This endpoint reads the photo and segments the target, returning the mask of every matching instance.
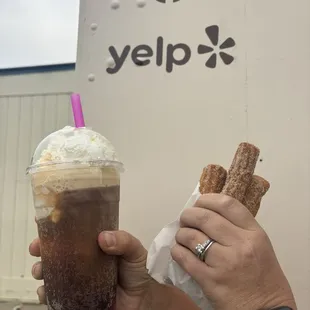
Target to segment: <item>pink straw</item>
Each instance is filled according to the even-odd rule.
[[[71,97],[71,102],[74,119],[75,125],[76,128],[83,127],[85,127],[85,125],[83,113],[80,96],[79,94],[72,94]]]

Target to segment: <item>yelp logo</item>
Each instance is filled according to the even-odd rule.
[[[166,0],[156,0],[156,1],[161,3],[165,3],[169,2],[169,0],[168,1]],[[178,2],[181,0],[170,0],[170,2],[176,3],[174,2]]]
[[[155,49],[146,44],[142,44],[135,46],[127,45],[120,51],[117,50],[115,46],[110,46],[109,50],[113,65],[106,69],[107,73],[112,74],[118,73],[122,68],[126,60],[131,59],[132,62],[138,66],[147,66],[153,62],[159,67],[165,66],[166,72],[171,73],[175,66],[183,66],[187,64],[193,56],[193,51],[189,45],[185,43],[179,43],[175,44],[169,43],[165,43],[164,37],[160,36],[157,39]],[[228,51],[236,45],[233,38],[229,37],[219,43],[219,28],[217,25],[213,25],[206,28],[205,31],[210,44],[198,44],[195,50],[196,56],[205,56],[205,67],[212,69],[217,67],[219,57],[225,65],[229,65],[234,61],[234,57]]]
[[[217,26],[210,26],[205,29],[207,36],[212,44],[212,46],[209,45],[199,44],[197,51],[199,55],[210,54],[210,56],[207,61],[206,60],[205,66],[211,68],[215,68],[217,64],[217,52],[216,54],[215,49],[218,45],[219,39],[219,27]],[[225,50],[231,48],[235,46],[235,41],[230,37],[229,37],[221,43],[219,47],[219,52],[218,54],[224,63],[224,64],[228,65],[232,63],[234,61],[234,57],[229,54],[223,50]]]

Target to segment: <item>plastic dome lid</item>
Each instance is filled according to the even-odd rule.
[[[30,167],[27,170],[28,174],[33,169],[55,164],[68,164],[72,163],[79,164],[77,163],[86,164],[96,164],[104,166],[114,166],[120,170],[122,170],[123,166],[121,162],[118,160],[115,149],[109,140],[108,140],[100,134],[88,128],[84,127],[77,128],[75,127],[67,126],[45,137],[37,147],[32,158]]]

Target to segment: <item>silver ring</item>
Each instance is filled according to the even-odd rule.
[[[202,261],[204,261],[206,256],[207,252],[210,248],[215,242],[214,240],[210,239],[208,240],[202,244],[198,244],[195,248],[196,256]]]

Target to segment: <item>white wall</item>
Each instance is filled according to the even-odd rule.
[[[148,1],[144,9],[138,8],[135,1],[120,1],[120,9],[114,10],[110,7],[110,1],[94,0],[90,6],[86,0],[81,0],[77,70],[78,80],[77,90],[82,93],[87,124],[104,134],[114,143],[126,167],[122,184],[121,227],[135,234],[148,246],[152,239],[165,224],[176,218],[196,184],[203,167],[209,163],[216,163],[228,166],[239,142],[247,140],[259,146],[262,152],[257,172],[271,181],[272,187],[263,204],[258,219],[271,237],[281,263],[293,287],[298,303],[298,309],[308,310],[310,302],[310,243],[309,238],[310,210],[309,206],[310,112],[310,2],[306,0],[290,1],[238,1],[225,0],[215,1],[197,0],[193,6],[192,1],[166,2]],[[133,65],[130,54],[119,72],[111,75],[105,71],[110,60],[109,46],[114,45],[120,55],[127,43],[132,49],[139,44],[148,44],[155,52],[157,36],[164,36],[164,48],[167,44],[187,43],[193,53],[191,59],[185,66],[175,66],[172,73],[167,73],[164,66],[157,67],[154,55],[149,66],[141,67]],[[221,41],[230,36],[236,41],[236,46],[228,51],[236,58],[229,67],[220,62],[215,70],[204,67],[208,55],[197,55],[197,44],[211,44],[205,33],[205,27],[219,24]],[[89,74],[94,74],[94,82],[88,81]],[[184,56],[180,51],[174,55],[179,59]],[[165,51],[163,63],[167,62]]]
[[[74,71],[4,76],[0,76],[0,300],[7,299],[18,299],[24,301],[37,301],[36,289],[41,284],[32,278],[31,273],[32,264],[38,259],[30,257],[28,250],[29,243],[37,236],[36,225],[34,221],[35,216],[30,185],[25,173],[35,147],[43,137],[55,130],[63,127],[71,122],[70,94],[73,86]]]

